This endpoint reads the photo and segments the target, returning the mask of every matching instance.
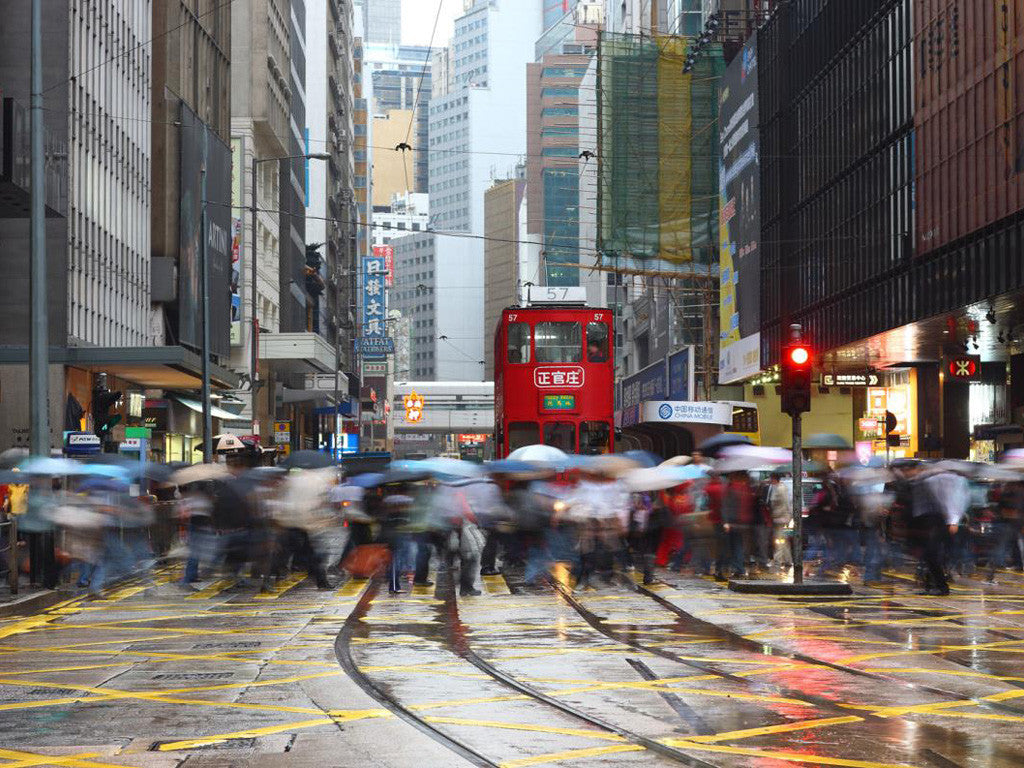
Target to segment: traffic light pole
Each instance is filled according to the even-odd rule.
[[[802,414],[796,413],[792,418],[792,464],[793,468],[792,489],[793,535],[792,545],[793,579],[793,584],[803,584],[803,560],[802,513],[803,502],[802,485]]]

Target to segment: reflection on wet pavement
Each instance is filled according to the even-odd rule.
[[[31,765],[130,766],[325,765],[644,766],[678,764],[699,766],[1004,767],[1024,765],[1024,582],[1008,577],[996,588],[965,579],[949,597],[916,596],[910,583],[828,599],[739,595],[707,580],[673,577],[649,590],[626,581],[576,593],[557,583],[544,591],[517,594],[495,580],[484,596],[457,599],[442,573],[436,589],[389,597],[374,582],[354,581],[322,594],[303,581],[257,601],[252,589],[225,579],[188,592],[174,587],[169,570],[152,583],[125,583],[98,599],[72,599],[36,615],[0,620],[0,768]]]

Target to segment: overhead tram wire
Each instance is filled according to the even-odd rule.
[[[416,120],[416,114],[420,106],[421,95],[426,72],[431,63],[431,58],[433,54],[433,45],[439,23],[439,21],[445,0],[438,0],[437,10],[429,42],[427,47],[428,51],[420,75],[416,95],[411,112],[410,119],[404,144],[408,145],[414,121]]]

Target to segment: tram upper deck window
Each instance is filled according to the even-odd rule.
[[[577,322],[553,321],[545,321],[536,323],[535,334],[536,357],[537,363],[577,363],[581,361],[582,353],[582,337],[581,324]]]
[[[603,363],[608,361],[609,333],[608,324],[601,322],[590,322],[587,326],[587,361],[591,363]]]
[[[507,330],[507,363],[530,363],[530,328],[529,324],[521,322],[508,323]]]

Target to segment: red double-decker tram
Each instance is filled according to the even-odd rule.
[[[495,333],[495,442],[497,455],[503,458],[519,447],[539,443],[554,446],[568,453],[595,454],[610,452],[614,444],[613,408],[614,359],[612,310],[580,306],[549,304],[505,308]]]

